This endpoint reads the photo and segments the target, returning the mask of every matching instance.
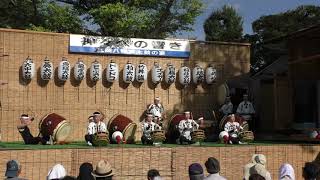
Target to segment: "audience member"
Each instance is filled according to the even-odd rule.
[[[220,165],[219,161],[215,158],[213,157],[209,157],[207,161],[206,160],[205,164],[207,171],[210,174],[205,178],[203,179],[208,180],[225,180],[227,179],[219,174],[220,170]]]
[[[198,163],[194,163],[190,165],[189,168],[189,179],[192,180],[203,180],[204,178],[204,174],[202,166]]]
[[[72,176],[65,176],[65,177],[61,179],[63,180],[77,180],[77,178]]]
[[[250,175],[257,174],[261,175],[262,176],[267,180],[271,180],[271,174],[266,170],[265,166],[259,163],[256,164],[252,167],[250,169]]]
[[[86,162],[86,163],[81,164],[80,168],[79,169],[79,174],[77,178],[77,180],[94,180],[94,179],[91,173],[92,173],[93,169],[93,167],[91,163]]]
[[[295,175],[293,167],[289,164],[285,163],[286,164],[282,164],[279,170],[279,180],[295,180]]]
[[[11,160],[7,162],[7,166],[5,174],[6,178],[6,180],[27,180],[25,179],[19,178],[19,176],[21,172],[21,166],[17,160]]]
[[[266,180],[264,177],[258,174],[252,174],[251,176],[250,174],[249,180]]]
[[[114,172],[109,162],[108,161],[100,160],[97,165],[95,170],[91,173],[92,175],[95,179],[96,180],[112,180],[114,175]]]
[[[155,169],[150,169],[148,172],[147,176],[148,180],[161,180],[161,177],[159,171]]]
[[[250,171],[256,164],[260,164],[261,165],[266,169],[266,157],[262,154],[254,154],[251,159],[251,163],[250,161],[249,163],[245,165],[244,170],[244,180],[249,180],[249,176],[251,175]]]
[[[303,169],[303,176],[305,180],[316,180],[319,175],[320,169],[318,165],[316,163],[312,162],[307,162],[306,164],[305,162],[305,167]]]
[[[47,180],[56,180],[63,179],[67,174],[65,169],[61,164],[57,164],[53,166],[49,171],[47,176]]]

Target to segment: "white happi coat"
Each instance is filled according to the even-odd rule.
[[[227,122],[225,125],[224,130],[230,134],[231,133],[236,133],[236,134],[240,131],[238,130],[242,130],[243,129],[238,122]]]
[[[152,117],[157,117],[162,118],[162,114],[164,111],[164,109],[162,105],[161,104],[155,105],[157,104],[151,104],[148,108],[148,112],[152,114],[154,116]]]
[[[100,121],[101,122],[96,123],[94,122],[90,122],[88,125],[87,130],[87,134],[89,135],[93,135],[97,133],[106,133],[107,131],[106,125],[105,123]]]
[[[225,115],[232,114],[233,112],[233,105],[230,101],[229,103],[225,104],[224,103],[220,109],[220,113],[221,112]]]
[[[251,120],[251,114],[254,114],[255,112],[255,111],[251,102],[247,101],[242,101],[239,105],[237,109],[237,113],[240,114],[241,114],[242,117],[248,121],[249,120]]]
[[[186,139],[191,140],[192,138],[191,139],[191,134],[193,131],[198,129],[199,127],[199,125],[192,119],[188,119],[186,120],[182,120],[180,121],[178,126],[180,134],[181,135],[185,137]]]
[[[159,125],[151,121],[150,123],[145,121],[145,122],[142,123],[142,127],[143,135],[147,137],[151,137],[151,133],[154,131],[159,129],[160,131],[161,127]]]

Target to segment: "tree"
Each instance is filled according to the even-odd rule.
[[[237,41],[241,40],[243,28],[242,25],[243,25],[243,21],[241,16],[239,16],[235,9],[231,6],[224,5],[221,10],[219,9],[214,11],[205,22],[204,25],[204,30],[206,35],[205,39],[208,41]]]
[[[83,28],[82,21],[79,17],[76,11],[69,7],[64,7],[60,6],[53,2],[49,2],[45,0],[2,0],[0,3],[0,27],[8,28],[25,29],[29,29],[43,31],[60,32],[64,32],[77,33],[82,32]]]
[[[253,72],[259,71],[263,67],[269,64],[285,53],[280,49],[283,49],[283,40],[279,37],[284,37],[289,34],[294,32],[311,26],[320,23],[320,6],[315,6],[309,5],[307,6],[300,6],[293,10],[289,10],[283,13],[265,16],[261,17],[252,23],[253,35],[246,35],[245,39],[252,44],[251,47],[251,60],[252,68]],[[273,44],[271,50],[270,46],[271,42]]]
[[[98,26],[98,33],[102,35],[113,36],[147,38],[164,38],[179,31],[190,31],[195,19],[201,12],[202,5],[201,0],[168,0],[164,1],[154,0],[94,0],[96,1],[88,0],[57,0],[71,5],[84,15],[86,20]]]

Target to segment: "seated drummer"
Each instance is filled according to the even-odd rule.
[[[33,117],[30,117],[26,114],[22,114],[20,118],[20,125],[17,126],[18,130],[22,137],[26,145],[27,144],[40,144],[38,143],[47,144],[48,139],[50,138],[45,138],[37,136],[38,137],[34,137],[31,133],[29,128],[28,125],[30,125],[34,119]]]
[[[192,139],[191,134],[193,131],[198,129],[199,128],[199,124],[194,121],[194,120],[190,118],[190,113],[191,112],[187,111],[183,114],[185,114],[185,119],[180,121],[178,127],[180,134],[180,139],[179,137],[180,144],[186,144],[184,143],[190,144],[192,143]]]
[[[232,114],[228,116],[230,119],[230,121],[229,121],[225,124],[224,129],[229,135],[229,143],[232,144],[237,144],[241,143],[239,138],[239,134],[243,129],[238,122],[235,121],[235,116],[236,115]]]
[[[94,112],[93,115],[88,117],[89,123],[87,129],[87,134],[85,135],[85,139],[88,145],[91,146],[95,135],[101,133],[106,133],[107,131],[107,129],[105,123],[103,121],[103,117],[101,113],[99,112]]]
[[[141,138],[142,144],[153,144],[152,138],[151,136],[152,132],[156,130],[160,130],[161,128],[160,126],[152,121],[153,119],[153,115],[150,113],[149,112],[146,116],[145,120],[142,123],[142,128],[143,134]]]

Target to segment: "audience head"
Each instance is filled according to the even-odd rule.
[[[66,177],[62,178],[62,180],[76,180],[78,179],[72,176],[64,176]]]
[[[148,180],[155,180],[160,178],[161,180],[160,175],[160,174],[158,170],[154,169],[150,169],[147,174],[147,176]]]
[[[284,179],[284,178],[292,180],[295,180],[295,175],[293,167],[289,164],[285,163],[286,164],[282,164],[280,167],[279,172],[279,179]]]
[[[114,174],[114,172],[109,162],[104,160],[100,160],[97,165],[95,170],[91,173],[93,177],[97,180],[112,180],[112,178]]]
[[[262,176],[258,174],[252,174],[251,176],[250,174],[249,180],[264,180],[266,179]]]
[[[91,163],[86,162],[86,163],[81,164],[80,169],[79,167],[79,171],[78,180],[94,180],[94,179],[91,173],[92,173],[93,169],[93,167]]]
[[[189,168],[189,179],[192,180],[200,180],[204,179],[204,174],[202,166],[198,163],[194,163],[190,165]]]
[[[317,163],[311,162],[307,162],[306,164],[305,162],[305,167],[303,169],[303,176],[305,180],[315,180],[318,176],[320,171],[318,170],[320,170],[319,165],[315,164]]]
[[[220,166],[219,162],[216,158],[212,157],[209,157],[207,161],[205,163],[206,168],[208,173],[212,174],[219,173],[220,171]]]
[[[186,119],[190,119],[191,115],[190,116],[190,111],[186,111],[185,113],[184,111],[185,117]]]
[[[265,178],[267,177],[268,171],[266,170],[264,165],[258,163],[256,164],[252,167],[250,169],[250,176],[254,174],[256,174],[260,175]]]
[[[7,178],[11,178],[18,177],[21,172],[21,166],[17,160],[11,160],[7,162],[7,165],[5,175]]]
[[[253,162],[254,163],[258,163],[264,166],[265,166],[267,161],[265,155],[261,154],[255,154],[255,156],[254,154],[252,158]]]
[[[57,164],[55,165],[50,169],[48,173],[47,180],[50,180],[61,179],[65,177],[67,173],[66,172],[65,168],[60,164]]]

